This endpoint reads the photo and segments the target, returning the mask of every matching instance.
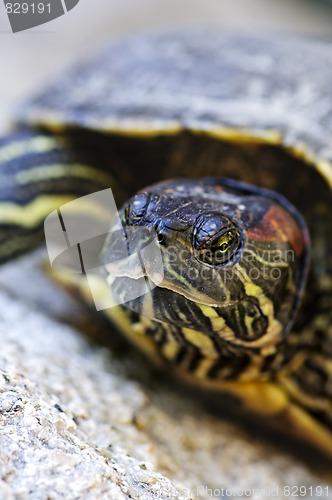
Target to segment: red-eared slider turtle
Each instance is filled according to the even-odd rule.
[[[114,45],[66,74],[24,107],[19,115],[17,131],[0,141],[0,255],[5,261],[33,246],[40,236],[42,223],[49,212],[68,200],[110,186],[119,204],[124,240],[133,228],[153,229],[158,236],[154,243],[161,253],[164,278],[151,292],[105,312],[112,321],[154,360],[168,367],[184,381],[237,396],[251,413],[280,424],[305,441],[332,456],[332,224],[332,96],[332,46],[331,42],[283,37],[235,35],[197,29],[169,34],[140,37]],[[140,274],[126,259],[109,278],[116,294],[118,286],[130,286]],[[110,233],[102,253],[105,264],[116,254],[116,238]],[[135,240],[136,249],[142,249],[142,240]],[[111,266],[105,265],[107,276]]]

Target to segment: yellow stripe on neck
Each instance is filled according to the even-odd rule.
[[[0,163],[6,162],[25,155],[35,153],[42,153],[59,148],[60,144],[59,139],[54,138],[40,135],[41,136],[36,136],[26,139],[15,141],[5,145],[0,148]]]
[[[86,165],[74,163],[72,164],[61,164],[56,163],[54,164],[46,164],[20,171],[15,177],[15,180],[18,185],[23,185],[35,182],[37,183],[46,180],[56,179],[68,177],[72,177],[99,182],[106,187],[114,187],[115,182],[112,176],[108,173],[100,171],[93,167]]]

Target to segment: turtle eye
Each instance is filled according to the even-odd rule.
[[[198,219],[196,227],[194,231],[194,250],[197,259],[205,263],[212,265],[217,265],[224,264],[230,260],[239,250],[241,243],[241,235],[240,231],[231,219],[223,215],[215,214],[206,214]]]

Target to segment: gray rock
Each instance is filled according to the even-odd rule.
[[[0,498],[9,499],[105,498],[110,499],[159,499],[220,498],[232,494],[231,498],[271,498],[278,493],[278,498],[287,498],[284,485],[307,487],[305,498],[314,498],[308,487],[326,486],[322,480],[302,464],[268,444],[259,442],[235,426],[209,414],[199,404],[156,376],[138,354],[113,340],[112,328],[109,329],[110,348],[101,344],[64,322],[70,318],[86,330],[105,330],[105,324],[97,327],[95,318],[43,278],[35,264],[41,259],[38,252],[34,257],[29,257],[4,268],[0,276],[0,337]],[[332,498],[328,492],[323,498]]]

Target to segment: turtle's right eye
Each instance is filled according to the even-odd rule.
[[[147,211],[148,207],[150,203],[150,195],[147,193],[139,193],[132,198],[129,203],[124,210],[124,222],[128,224],[134,224],[140,221]]]

